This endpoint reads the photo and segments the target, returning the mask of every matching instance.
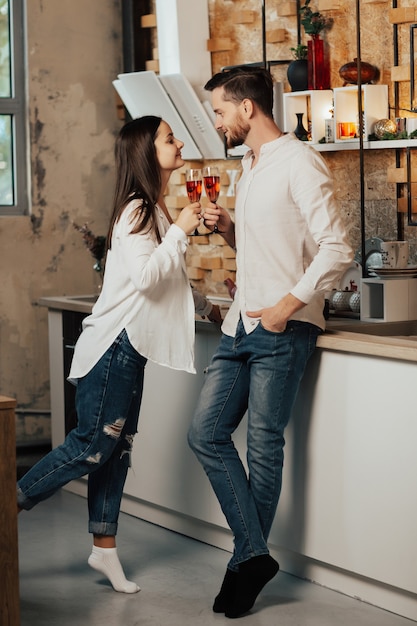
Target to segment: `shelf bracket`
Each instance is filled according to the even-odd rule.
[[[417,102],[415,85],[416,81],[415,64],[414,49],[415,51],[414,40],[415,32],[417,28],[417,24],[410,25],[410,108],[412,112],[417,112]]]
[[[412,219],[412,180],[411,155],[411,151],[417,148],[411,147],[407,147],[406,152],[406,164],[407,180],[406,184],[407,190],[407,210],[408,226],[417,226],[417,221]]]

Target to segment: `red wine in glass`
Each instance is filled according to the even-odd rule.
[[[188,198],[191,203],[199,202],[201,197],[202,191],[202,175],[200,169],[190,169],[186,171],[186,187]],[[195,236],[200,236],[197,227],[192,235]]]
[[[217,201],[219,195],[220,189],[220,176],[204,176],[204,182],[206,194],[210,201],[214,203]]]
[[[186,181],[186,185],[188,197],[191,203],[198,202],[200,201],[202,190],[202,180],[192,180],[190,181]]]
[[[220,190],[220,176],[218,168],[209,166],[204,168],[203,173],[204,184],[207,197],[211,202],[216,203],[219,196]],[[216,224],[213,229],[213,233],[220,233]]]

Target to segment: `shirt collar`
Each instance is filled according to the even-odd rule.
[[[262,144],[260,151],[260,155],[267,154],[273,151],[276,147],[278,143],[284,138],[289,136],[285,133],[279,137],[269,142]],[[250,164],[254,155],[253,150],[249,149],[245,154],[242,159],[242,165],[247,168]]]

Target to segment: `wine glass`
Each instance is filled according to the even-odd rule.
[[[220,175],[218,167],[208,166],[203,169],[203,175],[205,190],[207,196],[211,202],[216,203],[219,196],[220,190]],[[219,233],[217,223],[214,227],[212,232]]]
[[[188,198],[191,203],[199,202],[201,197],[202,191],[202,174],[200,169],[188,169],[185,174],[186,178],[186,187]],[[192,235],[195,236],[200,236],[197,227]]]

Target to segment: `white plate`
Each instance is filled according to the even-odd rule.
[[[398,274],[394,275],[387,275],[385,274],[372,276],[375,278],[387,280],[392,280],[407,279],[412,279],[417,278],[417,273],[413,274],[399,275]]]
[[[409,266],[406,268],[391,268],[371,267],[369,268],[370,274],[374,275],[381,278],[402,278],[406,277],[411,278],[417,276],[417,266]]]
[[[407,265],[406,267],[402,268],[394,268],[386,267],[372,266],[371,265],[369,269],[373,271],[384,272],[396,273],[417,271],[417,265]]]

